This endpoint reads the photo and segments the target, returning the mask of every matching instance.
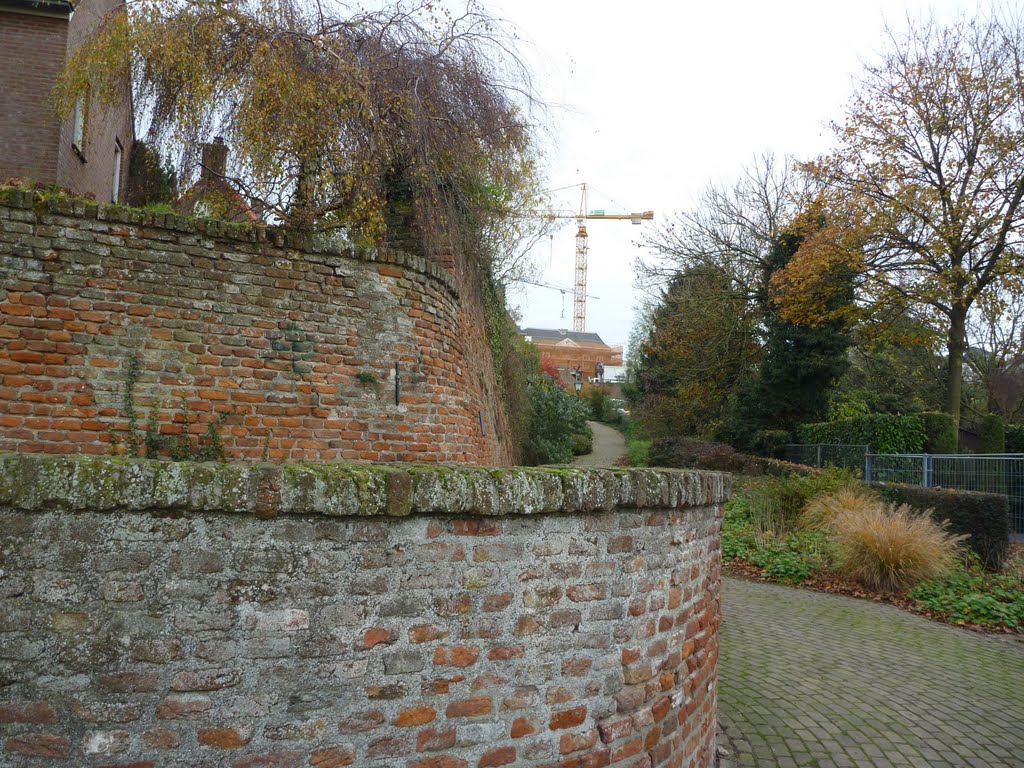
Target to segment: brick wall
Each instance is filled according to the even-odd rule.
[[[39,12],[0,10],[0,81],[3,97],[0,113],[0,183],[11,177],[61,186],[104,202],[112,200],[116,141],[122,146],[119,199],[124,200],[129,155],[134,136],[129,91],[126,87],[121,103],[113,106],[101,104],[97,98],[89,99],[82,154],[72,149],[73,117],[59,118],[51,94],[69,51],[75,50],[108,13],[121,5],[121,0],[82,0],[69,22],[66,14],[44,14]]]
[[[280,231],[168,217],[59,199],[35,203],[31,194],[9,189],[0,208],[0,451],[108,454],[115,450],[109,429],[123,440],[127,426],[123,404],[129,360],[137,357],[142,376],[134,389],[140,426],[144,427],[154,404],[160,404],[159,425],[165,436],[189,429],[197,437],[223,415],[223,442],[232,458],[417,461],[507,464],[514,461],[484,330],[482,307],[465,298],[449,272],[419,257],[325,246],[299,248]],[[395,404],[397,362],[399,403]]]
[[[10,177],[53,183],[56,179],[60,124],[56,117],[50,96],[56,77],[63,65],[67,43],[68,23],[67,18],[15,12],[0,9],[0,90],[3,94],[0,112],[0,184]]]
[[[119,167],[120,179],[119,201],[125,198],[129,155],[134,136],[132,120],[130,91],[126,86],[120,104],[101,104],[97,97],[89,100],[81,155],[72,148],[73,134],[73,121],[67,118],[62,122],[59,149],[57,156],[57,184],[78,194],[93,194],[98,202],[110,202],[112,197],[115,157],[115,143],[119,142],[122,148]],[[68,26],[68,52],[74,51],[103,21],[106,16],[122,5],[123,0],[86,0],[79,4]]]
[[[719,624],[720,510],[729,488],[723,475],[665,470],[569,471],[319,466],[197,465],[9,455],[0,458],[0,547],[5,557],[0,604],[0,763],[12,765],[133,766],[369,766],[373,768],[596,767],[708,766],[713,757]]]

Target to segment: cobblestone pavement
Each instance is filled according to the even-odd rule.
[[[719,716],[729,754],[721,764],[744,766],[920,766],[930,768],[950,766],[1024,766],[1024,644],[1018,639],[986,637],[927,621],[884,604],[726,578],[723,584],[723,622],[719,691]]]
[[[593,449],[591,453],[573,458],[573,464],[583,466],[596,466],[605,467],[612,466],[615,460],[625,455],[627,451],[625,439],[619,431],[607,425],[594,421],[589,421],[593,434]]]

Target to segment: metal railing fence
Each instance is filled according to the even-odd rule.
[[[835,466],[852,470],[869,482],[889,482],[1003,494],[1008,497],[1010,522],[1013,533],[1024,534],[1024,454],[873,454],[868,446],[805,444],[785,446],[788,460],[816,467]]]
[[[833,466],[848,469],[858,474],[862,472],[865,466],[865,458],[871,449],[868,445],[836,444],[786,444],[785,449],[785,457],[787,461],[820,468],[828,466]]]
[[[904,483],[1000,494],[1008,497],[1010,523],[1013,533],[1024,534],[1024,454],[870,454],[866,456],[864,478],[869,481]]]

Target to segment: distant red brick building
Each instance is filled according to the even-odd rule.
[[[129,156],[134,138],[130,95],[127,89],[122,103],[114,107],[101,106],[96,98],[83,98],[72,114],[62,119],[56,114],[51,93],[69,52],[74,51],[96,27],[104,15],[116,9],[123,0],[0,0],[0,183],[12,177],[30,183],[56,184],[80,195],[92,195],[99,202],[123,201]]]
[[[531,328],[525,328],[520,331],[525,339],[539,348],[542,358],[550,361],[560,372],[563,384],[569,384],[572,379],[571,371],[581,370],[584,377],[589,380],[594,379],[604,380],[606,368],[623,365],[623,347],[606,345],[597,333]]]

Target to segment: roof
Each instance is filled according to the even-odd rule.
[[[66,15],[70,15],[74,10],[74,8],[77,3],[70,0],[0,0],[0,9],[9,9]]]
[[[525,328],[520,330],[524,336],[528,337],[533,341],[548,341],[561,342],[566,340],[570,340],[576,343],[583,343],[607,346],[603,341],[598,334],[594,333],[547,329],[531,328]]]

